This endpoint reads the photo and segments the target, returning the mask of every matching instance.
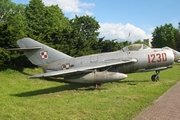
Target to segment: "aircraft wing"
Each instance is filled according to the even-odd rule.
[[[137,60],[135,59],[126,59],[122,60],[117,59],[113,60],[108,60],[101,62],[93,63],[89,65],[78,67],[73,67],[69,69],[56,71],[46,73],[34,75],[33,76],[29,76],[29,78],[36,78],[47,77],[60,76],[72,73],[79,72],[83,72],[87,70],[92,70],[100,68],[104,68],[105,67],[117,65],[131,63],[137,62]]]

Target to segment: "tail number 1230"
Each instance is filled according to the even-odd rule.
[[[167,61],[167,57],[166,53],[159,53],[155,54],[149,54],[148,57],[148,63],[154,63],[159,62],[163,62]]]

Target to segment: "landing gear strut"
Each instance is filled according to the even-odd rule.
[[[102,84],[98,83],[99,84],[95,84],[95,87],[96,89],[100,87]]]
[[[155,81],[159,80],[159,75],[160,71],[156,71],[156,74],[154,74],[151,76],[151,80],[154,82],[157,82]]]

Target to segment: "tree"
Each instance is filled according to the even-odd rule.
[[[176,47],[174,32],[175,28],[171,25],[173,24],[165,24],[164,26],[156,27],[153,33],[152,32],[153,37],[152,46],[155,47],[161,47],[168,46],[174,49],[176,48]]]
[[[180,51],[180,33],[178,29],[174,29],[174,33],[176,46],[176,50]]]
[[[70,20],[71,24],[73,30],[71,34],[72,36],[71,35],[71,40],[73,41],[75,45],[73,46],[76,51],[77,52],[73,52],[78,56],[85,55],[94,53],[94,51],[93,47],[98,41],[97,36],[98,38],[99,32],[96,31],[100,28],[100,27],[99,23],[95,20],[96,19],[89,16],[85,15],[87,16],[82,16],[78,17],[77,14],[74,19]]]
[[[27,29],[28,33],[28,37],[30,37],[37,40],[41,40],[43,37],[42,31],[44,30],[44,20],[46,19],[45,16],[45,6],[42,2],[42,0],[30,0],[28,5],[26,6],[25,11],[26,18],[28,22],[28,27]]]
[[[49,7],[46,7],[45,17],[46,19],[44,21],[44,32],[43,30],[44,38],[43,36],[44,41],[49,43],[51,44],[47,44],[54,48],[63,52],[68,53],[69,49],[70,39],[69,41],[70,34],[72,30],[71,25],[68,19],[69,18],[66,18],[62,12],[62,10],[57,6],[59,5],[53,5]]]
[[[122,47],[123,47],[133,44],[129,41],[124,41],[126,42],[122,42],[120,43]]]
[[[28,29],[29,33],[28,36],[39,41],[40,42],[44,43],[54,48],[63,52],[68,53],[69,49],[70,49],[68,43],[69,45],[69,37],[72,30],[71,25],[68,19],[69,18],[66,18],[62,12],[62,10],[57,6],[59,5],[45,6],[42,2],[42,0],[31,0],[29,4],[26,8],[26,15],[28,22]]]
[[[0,1],[0,9],[2,10],[0,13],[1,16],[0,21],[0,49],[1,59],[0,64],[6,64],[12,66],[15,64],[21,63],[18,61],[16,61],[16,57],[17,58],[22,55],[18,54],[20,53],[14,52],[10,52],[5,48],[17,47],[16,41],[21,38],[26,36],[26,28],[27,28],[26,24],[26,20],[24,14],[24,7],[26,6],[19,4],[17,5],[8,0],[4,0]]]

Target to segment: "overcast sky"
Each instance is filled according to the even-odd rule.
[[[180,15],[179,11],[180,7],[180,0],[41,0],[43,1],[45,5],[49,6],[53,4],[54,5],[59,5],[66,17],[70,19],[74,18],[75,14],[80,16],[84,15],[88,15],[94,17],[96,21],[98,21],[101,27],[100,30],[99,28],[100,33],[99,37],[104,37],[105,35],[105,39],[116,39],[120,41],[125,41],[127,40],[133,42],[140,39],[142,40],[147,38],[151,39],[152,37],[151,33],[153,32],[155,27],[171,23],[176,28],[178,28],[178,22],[180,22]],[[29,4],[29,0],[12,0],[12,2],[24,4]]]

